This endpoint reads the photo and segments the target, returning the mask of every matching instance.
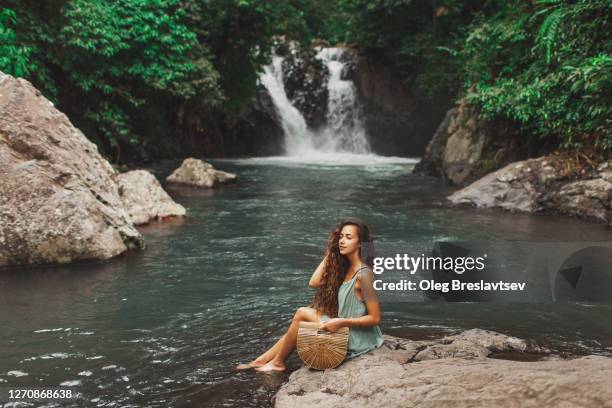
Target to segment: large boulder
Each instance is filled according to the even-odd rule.
[[[386,336],[383,347],[344,363],[335,370],[316,371],[303,367],[292,373],[287,383],[281,387],[275,398],[275,408],[326,407],[370,407],[374,406],[395,407],[488,407],[493,406],[516,407],[612,407],[612,389],[609,385],[612,372],[612,357],[590,356],[567,360],[554,356],[545,357],[538,361],[513,361],[488,357],[500,352],[520,353],[545,351],[523,340],[488,331],[474,329],[459,335],[431,341],[413,341]]]
[[[116,180],[119,186],[119,193],[132,222],[137,225],[144,224],[156,219],[161,219],[169,217],[179,217],[184,216],[186,212],[184,207],[174,202],[167,192],[164,191],[161,185],[154,175],[145,170],[134,170],[116,175]]]
[[[562,184],[555,189],[544,193],[542,200],[548,209],[554,210],[565,214],[606,222],[612,226],[612,160],[599,164],[596,171],[589,176],[583,179]]]
[[[482,154],[488,134],[487,130],[486,123],[477,119],[471,109],[463,104],[459,106],[456,115],[451,118],[448,129],[448,136],[443,155],[442,165],[443,171],[446,176],[453,184],[458,185],[466,181],[480,164]]]
[[[547,180],[558,178],[554,168],[545,159],[531,159],[523,161],[512,163],[501,169],[487,175],[464,188],[456,191],[447,198],[453,204],[466,204],[475,206],[479,208],[502,208],[508,210],[531,212],[539,211],[542,209],[539,202],[539,197]]]
[[[462,186],[472,182],[492,171],[500,168],[509,163],[525,158],[529,156],[525,146],[520,144],[520,138],[508,124],[501,122],[492,123],[479,117],[478,112],[463,99],[458,101],[457,105],[448,111],[428,144],[422,159],[415,167],[413,172],[425,174],[443,178],[453,185]]]
[[[144,248],[143,237],[133,226],[120,198],[117,184],[113,179],[115,172],[111,165],[98,153],[97,147],[72,125],[68,118],[27,81],[0,73],[0,266],[53,263],[107,259],[132,248]]]
[[[448,199],[451,204],[465,204],[483,208],[501,208],[506,210],[527,212],[552,211],[607,223],[612,223],[611,209],[612,185],[612,161],[599,165],[596,170],[578,176],[568,173],[567,159],[559,155],[551,155],[512,163],[451,194]]]
[[[211,188],[216,186],[221,183],[228,183],[236,180],[237,176],[234,174],[215,169],[211,164],[201,160],[193,158],[188,158],[183,161],[180,167],[174,170],[166,179],[167,183],[187,185],[195,187]]]

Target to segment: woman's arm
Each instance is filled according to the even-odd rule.
[[[352,327],[367,327],[379,325],[381,318],[381,312],[380,303],[377,301],[367,301],[365,302],[368,314],[357,318],[343,318],[343,326]]]
[[[376,300],[365,301],[368,314],[355,318],[333,318],[325,322],[320,328],[333,332],[337,331],[340,327],[367,327],[376,326],[380,323],[381,317],[380,303]]]
[[[325,264],[327,260],[327,253],[326,255],[314,272],[309,282],[309,287],[313,288],[317,288],[321,286],[322,282],[322,278],[325,270]]]

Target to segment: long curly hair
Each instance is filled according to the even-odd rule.
[[[349,261],[346,256],[340,254],[339,249],[339,245],[340,233],[345,225],[353,225],[357,227],[360,244],[360,257],[363,262],[371,267],[373,258],[373,238],[371,234],[371,230],[365,222],[356,218],[348,218],[342,220],[334,227],[330,233],[327,244],[325,269],[322,278],[322,283],[315,294],[313,300],[309,306],[328,315],[330,318],[338,316],[338,295],[339,289],[346,276],[349,265]]]

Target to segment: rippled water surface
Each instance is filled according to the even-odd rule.
[[[384,159],[350,156],[295,160],[278,158],[215,161],[216,167],[240,174],[239,183],[211,191],[171,190],[175,199],[187,208],[189,218],[143,227],[147,249],[101,264],[2,271],[0,275],[0,322],[2,329],[0,348],[0,386],[74,386],[84,397],[75,406],[266,406],[287,374],[268,375],[233,371],[234,364],[254,358],[282,334],[297,307],[307,304],[314,291],[306,286],[310,275],[321,259],[330,227],[342,216],[359,216],[370,222],[379,245],[391,248],[421,248],[440,240],[530,240],[611,241],[611,230],[598,224],[542,215],[514,215],[502,212],[448,209],[439,205],[446,192],[440,181],[411,175],[413,159]],[[521,304],[420,302],[414,303],[383,304],[383,332],[400,335],[424,335],[474,327],[493,329],[541,341],[561,350],[612,354],[612,306],[605,304],[563,303]],[[157,164],[153,169],[162,180],[178,162]],[[290,369],[299,366],[296,356],[291,356]]]

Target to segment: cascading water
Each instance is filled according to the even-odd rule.
[[[347,63],[343,61],[345,51],[340,48],[320,48],[317,56],[326,66],[330,74],[328,84],[329,95],[326,118],[327,123],[323,129],[316,133],[308,129],[305,119],[299,110],[289,101],[284,87],[282,67],[283,57],[274,56],[271,64],[265,67],[260,80],[269,93],[279,116],[285,136],[286,153],[290,156],[297,156],[327,153],[338,153],[367,154],[371,152],[360,115],[360,107],[357,100],[356,88],[352,81],[342,79],[342,71]]]
[[[264,68],[264,73],[260,76],[260,80],[269,93],[280,118],[285,137],[285,144],[287,155],[297,155],[306,152],[310,152],[314,151],[312,134],[307,127],[306,121],[298,109],[292,105],[287,96],[284,88],[282,66],[283,57],[274,56],[272,63]]]
[[[352,80],[342,79],[342,72],[347,63],[342,61],[347,52],[340,48],[321,48],[317,56],[328,68],[330,75],[328,85],[329,92],[327,114],[327,127],[323,130],[325,138],[333,151],[349,152],[363,154],[370,153],[370,148],[361,116],[361,108],[358,102],[356,88]]]

